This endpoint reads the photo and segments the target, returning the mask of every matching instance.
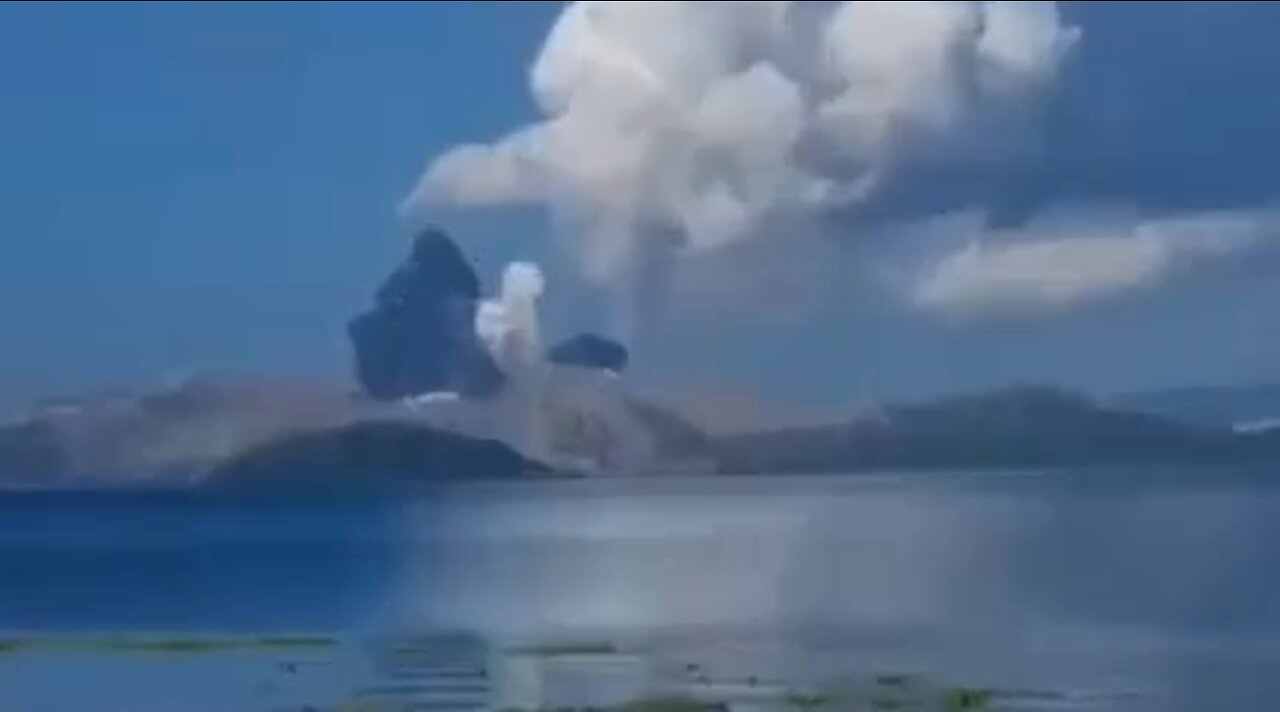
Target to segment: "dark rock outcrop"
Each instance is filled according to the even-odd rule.
[[[569,338],[550,348],[547,354],[548,360],[557,364],[598,369],[606,369],[621,373],[626,368],[629,356],[627,349],[620,343],[592,333],[582,333]]]
[[[468,395],[489,395],[499,390],[505,378],[475,335],[474,323],[481,283],[456,244],[442,231],[430,229],[417,236],[409,258],[386,280],[377,293],[374,308],[353,319],[348,328],[355,353],[357,376],[365,392],[373,398],[387,400],[434,391],[455,391]]]
[[[499,441],[474,438],[407,423],[386,421],[361,423],[291,435],[243,453],[215,468],[205,480],[207,487],[217,489],[296,489],[310,491],[341,490],[376,490],[435,482],[520,478],[549,471],[546,466],[526,458]]]

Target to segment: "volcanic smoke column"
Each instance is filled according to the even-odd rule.
[[[743,241],[788,241],[787,249],[806,249],[796,226],[818,229],[833,211],[860,215],[914,167],[944,165],[995,170],[1024,154],[1041,98],[1079,37],[1078,29],[1064,25],[1053,2],[577,2],[564,8],[530,70],[530,89],[542,118],[491,143],[455,147],[432,162],[406,203],[415,212],[439,204],[466,206],[533,205],[545,207],[570,228],[567,244],[584,276],[616,291],[621,322],[645,322],[643,311],[662,301],[675,267],[690,257],[716,255]]]
[[[547,385],[547,368],[542,352],[538,304],[545,288],[544,276],[536,264],[525,262],[513,262],[505,269],[498,294],[493,298],[482,301],[476,311],[475,332],[501,370],[508,376],[507,384],[494,399],[500,432],[525,453],[534,457],[546,457],[547,443],[540,412],[544,389]]]

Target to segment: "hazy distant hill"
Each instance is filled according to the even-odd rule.
[[[321,383],[239,379],[233,380],[198,379],[180,385],[136,394],[122,394],[42,404],[21,418],[0,426],[0,482],[56,486],[74,484],[114,485],[163,481],[171,483],[193,479],[217,462],[285,434],[347,423],[355,417],[358,402],[341,388]]]
[[[738,473],[842,472],[897,468],[947,468],[1280,462],[1280,431],[1245,432],[1131,410],[1050,388],[1023,387],[917,403],[866,408],[837,422],[763,428],[744,433],[707,432],[674,410],[633,396],[608,372],[555,366],[544,378],[529,439],[509,431],[509,401],[373,402],[324,384],[199,381],[153,393],[48,405],[0,429],[0,486],[101,486],[197,484],[211,473],[238,483],[258,476],[267,481],[368,484],[367,476],[395,481],[503,476],[554,469],[603,475]],[[314,479],[297,479],[301,470],[312,470]]]
[[[1271,423],[1280,427],[1280,385],[1260,385],[1225,387],[1193,387],[1124,394],[1107,399],[1115,407],[1151,413],[1175,419],[1208,426],[1229,427]]]
[[[628,397],[625,402],[633,417],[652,434],[657,457],[660,461],[700,459],[708,456],[711,445],[711,439],[708,434],[677,412],[648,401],[633,397]]]
[[[482,439],[498,439],[517,451],[530,445],[510,431],[510,403],[501,398],[473,400],[449,399],[423,406],[398,401],[376,402],[328,383],[202,379],[155,391],[43,403],[21,418],[0,424],[0,486],[38,487],[164,485],[195,483],[225,464],[303,436],[359,424],[394,422]],[[552,367],[537,407],[543,448],[523,454],[565,468],[614,473],[635,473],[673,469],[666,463],[687,460],[706,444],[700,431],[673,413],[627,394],[617,378],[593,369]],[[355,430],[354,443],[375,442],[397,447],[406,440]],[[349,465],[350,452],[336,452]]]
[[[1046,388],[1022,387],[976,395],[949,398],[927,403],[887,406],[874,413],[845,423],[719,436],[713,444],[719,471],[735,473],[829,472],[897,468],[977,468],[1153,464],[1183,464],[1280,460],[1280,436],[1235,434],[1228,429],[1185,424],[1152,414],[1116,410],[1063,391]]]

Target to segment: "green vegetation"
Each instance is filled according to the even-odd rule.
[[[582,641],[578,642],[561,642],[537,644],[516,647],[507,652],[517,655],[529,655],[541,657],[556,657],[586,655],[616,655],[622,652],[616,644],[606,641]]]
[[[827,680],[814,687],[789,687],[783,682],[760,685],[757,677],[721,685],[708,682],[705,677],[672,677],[664,687],[648,688],[651,696],[598,708],[596,712],[727,712],[735,702],[749,701],[753,708],[797,712],[985,712],[997,702],[1063,700],[1062,694],[1047,692],[1000,690],[942,684],[928,676],[895,673]],[[0,656],[34,652],[93,654],[144,654],[184,656],[207,654],[264,654],[327,649],[340,645],[335,638],[313,635],[234,636],[151,634],[132,635],[0,637]],[[506,654],[555,658],[582,655],[583,672],[589,672],[597,657],[622,654],[621,646],[609,641],[557,641],[531,644],[507,649]],[[370,711],[378,709],[389,699],[406,700],[431,692],[430,682],[385,682],[357,689],[350,700],[334,709]],[[449,684],[454,692],[484,696],[490,688],[489,673],[481,668],[480,679]],[[507,709],[502,712],[575,712],[553,699],[533,701],[531,706]]]
[[[638,700],[606,708],[599,708],[597,712],[726,712],[730,709],[726,704],[718,702],[709,702],[680,698],[657,698]],[[559,707],[550,705],[536,708],[521,708],[503,709],[498,712],[576,712],[577,708]]]
[[[884,687],[903,688],[919,684],[920,680],[913,676],[898,674],[884,674],[876,677],[874,681],[876,685]]]
[[[18,652],[21,647],[20,642],[15,640],[0,639],[0,657]]]
[[[793,693],[786,696],[782,701],[785,709],[808,712],[819,710],[864,711],[937,709],[921,699],[884,696],[873,696],[862,704],[828,695],[818,693],[808,694]],[[633,701],[605,709],[600,712],[725,712],[730,709],[727,703],[680,698],[657,698]],[[954,689],[946,692],[943,709],[947,712],[977,712],[988,709],[993,696],[989,691],[970,689]],[[567,712],[567,710],[552,705],[531,709],[510,709],[501,712]]]
[[[238,641],[192,638],[159,638],[155,639],[116,639],[69,641],[70,646],[93,650],[101,650],[105,652],[146,652],[180,654],[203,653],[238,649],[242,643]]]
[[[890,712],[900,710],[944,710],[948,712],[979,712],[989,709],[997,694],[993,691],[981,688],[933,686],[924,678],[913,675],[887,674],[872,678],[870,684],[845,686],[838,690],[791,692],[782,700],[785,708],[799,712],[813,712],[818,710],[881,711]]]
[[[319,636],[289,636],[252,638],[181,636],[50,636],[46,637],[0,638],[0,654],[14,654],[35,650],[48,651],[90,653],[130,653],[195,654],[281,650],[298,650],[328,648],[337,645],[336,639]]]
[[[722,703],[670,698],[668,699],[640,700],[622,705],[618,708],[618,712],[727,712],[730,708]]]
[[[949,712],[969,712],[975,710],[982,710],[988,708],[995,695],[992,691],[981,689],[956,688],[948,691],[945,697],[945,709]]]
[[[334,638],[323,636],[281,636],[279,637],[263,637],[256,640],[258,647],[271,648],[301,649],[328,648],[334,647],[338,643]]]
[[[794,693],[787,696],[784,701],[787,707],[796,710],[817,710],[828,708],[833,703],[833,698],[827,695],[816,693]]]

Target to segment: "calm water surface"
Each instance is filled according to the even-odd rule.
[[[0,709],[24,712],[96,709],[197,710],[604,708],[647,699],[685,700],[708,709],[874,709],[885,704],[918,709],[1267,709],[1280,692],[1280,552],[1279,472],[1111,471],[589,481],[478,485],[428,491],[410,499],[210,499],[179,495],[12,494],[0,497],[0,667]]]

